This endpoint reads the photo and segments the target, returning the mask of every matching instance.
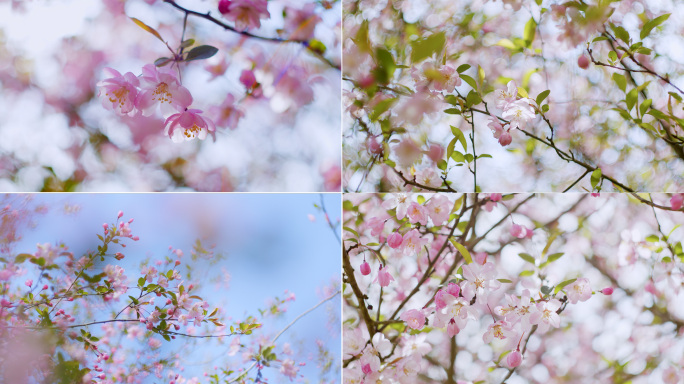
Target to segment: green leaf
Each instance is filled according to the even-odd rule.
[[[564,287],[572,283],[577,280],[576,278],[574,279],[572,279],[564,281],[557,285],[554,290],[554,295],[561,291]]]
[[[633,108],[637,101],[638,97],[638,89],[634,88],[628,92],[626,96],[625,100],[627,107],[627,111],[629,112]]]
[[[457,71],[459,74],[467,70],[472,67],[468,64],[461,64],[457,69]]]
[[[219,50],[215,47],[207,45],[202,45],[194,48],[189,51],[184,61],[189,61],[206,59],[211,57],[215,55]]]
[[[563,253],[555,253],[548,256],[548,262],[552,262],[557,260],[563,256],[565,254]]]
[[[369,116],[371,121],[376,121],[379,117],[381,115],[389,109],[393,105],[398,101],[398,98],[391,98],[382,100],[375,105]]]
[[[597,168],[592,172],[590,180],[592,188],[592,190],[595,190],[602,178],[602,173],[600,168]]]
[[[468,250],[462,245],[452,238],[448,239],[451,241],[453,245],[457,248],[460,253],[464,258],[464,259],[467,265],[468,264],[472,263],[472,258]]]
[[[474,89],[477,89],[477,84],[475,80],[471,77],[467,75],[463,74],[461,75],[460,76],[462,80],[463,80]]]
[[[369,36],[369,24],[367,20],[364,20],[362,24],[359,28],[355,36],[352,40],[359,48],[362,52],[371,53],[371,48]]]
[[[456,139],[460,142],[464,149],[465,150],[467,151],[467,147],[468,149],[466,138],[463,132],[458,128],[454,126],[450,126],[452,133]]]
[[[618,73],[613,73],[612,78],[613,76],[613,79],[620,89],[624,92],[626,91],[626,80],[625,76]]]
[[[466,100],[469,106],[474,106],[482,102],[482,100],[478,93],[474,90],[471,90],[466,97]]]
[[[528,276],[530,276],[534,275],[534,271],[532,270],[524,270],[518,275],[522,277]]]
[[[618,59],[617,53],[614,51],[610,51],[609,54],[609,58],[612,62],[616,62]]]
[[[343,226],[343,229],[353,234],[354,235],[356,235],[354,236],[358,238],[360,237],[358,233],[354,230],[350,228],[345,226],[344,228]]]
[[[528,47],[530,47],[535,37],[537,23],[536,25],[534,18],[530,18],[526,24],[525,27],[523,37],[526,42]]]
[[[526,253],[520,253],[518,256],[524,260],[534,265],[536,261],[534,257]]]
[[[411,53],[411,63],[417,63],[433,55],[442,51],[446,43],[445,32],[439,32],[431,35],[425,38],[417,40],[411,43],[412,50]]]
[[[129,18],[140,27],[150,33],[157,37],[160,41],[164,42],[163,38],[161,36],[155,29],[151,27],[139,20],[135,18]]]
[[[450,108],[446,109],[442,112],[449,114],[461,114],[461,113],[460,109],[456,108]]]
[[[485,75],[484,69],[479,65],[478,66],[478,78],[481,85],[484,83]]]
[[[623,27],[619,26],[613,26],[612,28],[617,38],[618,38],[627,44],[629,44],[630,40],[630,38],[629,34]]]
[[[649,109],[652,104],[652,99],[645,99],[641,104],[639,108],[640,114],[643,116],[645,112]]]
[[[418,195],[417,198],[418,205],[419,204],[423,205],[426,200],[424,196],[423,195]]]
[[[172,62],[172,58],[162,57],[155,60],[154,65],[158,67],[162,67],[166,65],[171,62]]]
[[[507,39],[502,39],[497,42],[496,45],[501,46],[508,49],[513,50],[517,49],[518,48],[511,40]]]
[[[195,40],[193,39],[188,39],[184,41],[180,44],[181,49],[182,48],[187,48],[191,46],[195,43]]]
[[[496,280],[502,283],[514,283],[510,280],[506,279],[498,279]]]
[[[657,236],[655,235],[650,235],[645,238],[645,240],[648,242],[659,242],[660,240],[661,239]]]
[[[536,101],[538,105],[541,105],[542,103],[550,93],[550,90],[546,90],[542,92],[537,96]]]
[[[16,264],[20,264],[24,262],[25,260],[33,258],[33,255],[25,253],[23,253],[16,256],[15,259],[14,263]]]
[[[640,38],[643,40],[645,38],[650,34],[653,29],[661,24],[669,18],[670,14],[665,14],[656,18],[645,23],[642,29],[640,34]]]

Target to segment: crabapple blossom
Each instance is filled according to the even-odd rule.
[[[428,213],[426,208],[422,205],[415,202],[412,202],[409,206],[407,210],[407,215],[411,223],[419,223],[423,225],[427,225]]]
[[[232,0],[228,1],[224,0],[219,3],[219,10],[226,19],[234,22],[237,29],[243,31],[251,29],[258,29],[261,25],[261,19],[266,19],[271,18],[267,8],[267,0]]]
[[[215,125],[211,119],[202,116],[202,110],[196,109],[189,109],[186,107],[179,107],[178,112],[168,117],[165,122],[165,129],[164,134],[170,137],[173,142],[180,142],[197,138],[203,140],[210,134],[215,137]]]
[[[385,287],[389,286],[390,282],[394,281],[394,279],[390,273],[388,272],[387,268],[383,268],[383,266],[381,265],[377,276],[374,281],[374,282],[378,282],[381,287]]]
[[[579,278],[567,287],[568,293],[568,299],[570,303],[575,304],[579,301],[585,302],[592,297],[592,291],[589,285],[590,284],[589,279],[585,278]]]
[[[121,115],[127,115],[132,116],[137,112],[136,107],[136,102],[138,95],[138,87],[140,83],[139,79],[132,73],[128,72],[123,75],[113,68],[106,67],[103,70],[109,77],[97,83],[99,90],[98,94],[102,101],[103,106],[107,109],[113,110]]]
[[[428,212],[428,214],[434,225],[441,225],[448,220],[450,213],[451,207],[451,203],[447,197],[443,195],[436,195],[428,201],[425,206]]]
[[[684,204],[684,194],[675,194],[670,198],[670,202],[672,209],[676,210],[680,210]]]
[[[410,328],[415,329],[422,329],[425,323],[425,316],[420,310],[412,309],[405,312],[400,316],[401,320],[405,321]]]
[[[522,99],[511,102],[506,105],[506,109],[502,112],[502,118],[510,120],[510,125],[511,129],[519,128],[520,129],[525,128],[527,122],[528,122],[535,118],[535,113],[530,103],[534,101],[527,99]],[[503,144],[501,137],[500,141],[503,146],[510,144],[510,139],[504,140],[504,142],[507,141],[507,144]]]
[[[175,73],[169,70],[159,70],[154,64],[147,64],[142,69],[142,75],[140,78],[140,90],[135,100],[135,105],[137,109],[141,111],[144,116],[150,116],[159,105],[163,114],[170,114],[179,108],[185,108],[193,103],[193,99],[189,91],[181,85]]]
[[[466,280],[463,284],[462,294],[467,300],[471,300],[477,294],[482,294],[486,296],[489,292],[496,290],[501,286],[501,283],[495,280],[496,276],[496,272],[493,263],[488,262],[481,266],[476,263],[474,263],[463,266],[463,274]]]
[[[604,294],[605,295],[612,295],[614,291],[613,287],[605,287],[607,288],[603,288],[600,292]]]

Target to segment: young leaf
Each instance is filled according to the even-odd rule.
[[[592,172],[590,180],[592,188],[594,191],[601,180],[602,176],[601,168],[597,168]]]
[[[442,51],[446,42],[445,33],[443,32],[439,32],[431,35],[425,38],[417,40],[411,43],[412,50],[411,53],[411,63],[417,63],[433,55]]]
[[[670,14],[665,14],[656,18],[645,23],[641,31],[640,36],[642,40],[650,34],[653,29],[661,24],[669,18]]]
[[[519,257],[528,262],[534,265],[535,265],[535,258],[532,256],[526,253],[521,253],[520,252]]]
[[[469,252],[464,246],[457,242],[452,238],[450,238],[450,240],[455,247],[457,248],[460,253],[464,258],[466,262],[466,264],[468,264],[472,263],[472,258]]]
[[[525,26],[524,33],[523,37],[525,41],[527,46],[530,47],[535,37],[537,23],[536,25],[534,18],[530,18],[526,24]]]
[[[215,55],[219,50],[215,47],[207,45],[202,45],[194,48],[189,51],[184,61],[189,61],[206,59],[211,57]]]
[[[625,92],[626,88],[626,79],[624,75],[617,73],[613,73],[613,79],[620,89],[624,92]]]
[[[550,93],[550,90],[546,90],[542,92],[537,96],[536,101],[538,105],[542,105],[541,104],[546,98]]]
[[[164,41],[160,34],[153,28],[147,25],[141,21],[135,18],[129,18],[140,27],[150,33],[157,37],[160,41],[164,42]]]

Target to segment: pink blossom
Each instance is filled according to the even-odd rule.
[[[485,343],[489,343],[495,338],[502,340],[512,337],[517,334],[512,330],[512,325],[505,320],[500,320],[496,322],[489,325],[487,331],[483,336],[483,340]]]
[[[460,331],[460,329],[456,323],[452,318],[448,323],[447,328],[447,336],[451,338],[456,336]]]
[[[538,311],[531,314],[530,321],[533,324],[537,324],[541,332],[546,332],[550,325],[557,329],[560,325],[560,318],[557,312],[561,305],[560,301],[556,299],[552,299],[545,303],[541,302],[536,305]]]
[[[496,280],[496,272],[493,263],[488,262],[481,266],[476,263],[467,264],[462,267],[464,276],[466,280],[464,283],[462,295],[468,300],[472,300],[476,294],[486,296],[491,291],[498,289],[502,283]]]
[[[524,238],[531,238],[533,235],[533,231],[524,226],[520,225],[514,223],[510,228],[510,232],[511,236],[521,239]]]
[[[203,140],[210,134],[215,135],[215,126],[212,120],[205,117],[201,116],[202,111],[197,109],[189,109],[185,109],[168,117],[165,122],[165,135],[169,136],[173,142],[181,142],[185,140],[191,140],[195,138]]]
[[[235,98],[232,94],[228,94],[222,104],[218,106],[211,107],[210,112],[215,119],[216,125],[231,129],[236,129],[240,119],[242,119],[245,114],[243,110],[237,107],[235,103]]]
[[[571,284],[566,288],[568,300],[573,304],[575,304],[579,301],[583,302],[588,300],[592,296],[592,292],[588,278],[579,278]]]
[[[141,85],[140,91],[136,98],[135,103],[136,107],[146,116],[150,116],[159,105],[163,114],[167,114],[186,108],[192,104],[193,99],[189,91],[180,84],[174,72],[167,70],[159,70],[154,64],[146,64],[142,70],[142,75],[140,79]]]
[[[30,288],[32,286],[33,282],[33,280],[29,279],[25,281],[25,285]]]
[[[671,197],[670,202],[672,209],[676,210],[680,210],[684,204],[684,194],[675,194]]]
[[[245,86],[247,90],[251,90],[255,88],[258,84],[254,72],[251,70],[243,70],[241,74],[239,79],[241,83]]]
[[[390,247],[395,249],[401,246],[403,239],[402,235],[398,232],[394,232],[388,237],[387,242],[387,243]]]
[[[436,309],[439,310],[447,306],[444,300],[444,294],[448,294],[454,297],[459,297],[460,289],[460,285],[453,283],[449,283],[446,290],[442,289],[438,290],[435,295],[435,299]]]
[[[416,202],[411,202],[407,210],[407,214],[411,223],[419,223],[423,225],[427,225],[427,217],[428,217],[426,208],[420,204]]]
[[[502,109],[506,109],[509,104],[513,102],[517,99],[518,90],[515,81],[512,80],[508,82],[506,90],[499,90],[497,93],[497,97],[496,106]]]
[[[264,19],[271,18],[267,8],[267,0],[232,0],[228,1],[224,0],[219,5],[219,10],[225,18],[235,23],[236,29],[243,31],[250,29],[256,29],[261,26],[260,19]]]
[[[526,123],[535,118],[535,112],[531,105],[531,101],[528,99],[519,99],[508,104],[502,114],[502,118],[509,120],[511,129],[519,128],[521,129],[525,127]],[[507,139],[509,143],[503,144],[501,137],[499,140],[502,145],[510,144],[510,139]],[[509,137],[511,136],[506,132]]]
[[[378,275],[374,281],[379,283],[381,287],[386,287],[391,283],[389,282],[394,281],[394,279],[390,273],[389,273],[387,268],[383,268],[381,265],[379,271]]]
[[[405,193],[397,193],[395,194],[391,194],[388,199],[383,202],[382,205],[383,208],[388,210],[392,209],[396,209],[396,218],[399,220],[403,219],[406,215],[409,206],[411,202]]]
[[[415,309],[410,310],[406,311],[400,316],[400,319],[407,323],[407,327],[414,329],[422,329],[425,323],[426,318],[423,312]]]
[[[438,144],[430,144],[429,148],[426,154],[427,154],[430,159],[435,163],[438,163],[441,159],[442,161],[445,154],[445,150],[444,147]]]
[[[444,195],[439,194],[434,196],[429,200],[425,206],[432,221],[434,225],[439,226],[444,224],[448,220],[452,206],[451,201]]]
[[[424,238],[416,229],[412,229],[403,236],[403,241],[402,246],[404,255],[418,255],[422,250],[423,246],[428,243],[428,239]]]
[[[366,275],[370,274],[371,270],[369,263],[365,261],[360,265],[359,269],[362,275]]]
[[[122,115],[127,115],[132,116],[136,113],[135,102],[138,95],[138,87],[140,83],[138,78],[132,73],[128,72],[124,75],[114,69],[106,67],[103,70],[109,77],[97,83],[99,90],[98,96],[101,98],[103,106],[108,110],[112,110]]]
[[[417,183],[427,187],[436,188],[440,187],[443,183],[443,181],[435,168],[431,167],[427,167],[417,172],[415,176],[415,179]]]
[[[289,38],[293,40],[308,40],[313,38],[316,25],[321,22],[322,18],[315,13],[315,4],[310,3],[305,5],[300,9],[290,8],[286,8],[284,12],[285,16],[285,30],[290,33]]]
[[[506,360],[507,364],[510,368],[514,368],[518,366],[522,363],[523,358],[522,355],[519,350],[514,350],[507,355]]]
[[[605,295],[612,295],[612,294],[614,291],[613,287],[607,287],[601,290],[601,292]]]
[[[282,363],[280,370],[280,373],[287,377],[292,381],[292,379],[296,378],[297,374],[299,368],[297,367],[296,366],[294,361],[290,359],[285,359]]]

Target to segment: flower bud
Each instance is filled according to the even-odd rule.
[[[523,357],[519,350],[515,350],[508,354],[508,355],[506,360],[508,365],[510,368],[514,368],[520,365],[522,362]]]
[[[587,56],[583,54],[578,59],[578,66],[583,69],[587,69],[589,66],[590,62]]]
[[[231,0],[220,0],[218,5],[218,9],[221,14],[225,14],[229,13],[230,8]]]
[[[365,277],[365,275],[369,275],[371,271],[371,269],[369,265],[365,260],[361,265],[360,267],[360,271]]]
[[[605,295],[612,295],[612,294],[614,291],[613,287],[607,287],[599,291]]]
[[[388,238],[387,241],[388,245],[392,248],[397,248],[402,245],[403,239],[403,238],[401,234],[397,232],[393,232]]]

